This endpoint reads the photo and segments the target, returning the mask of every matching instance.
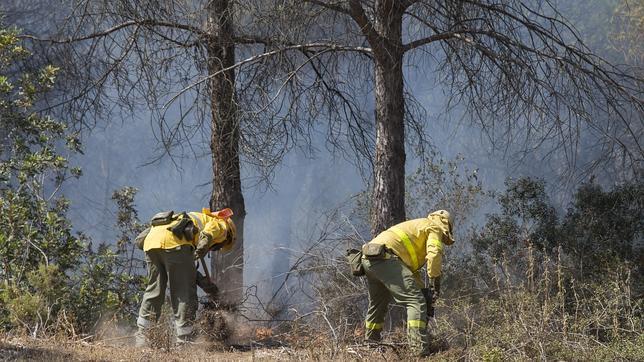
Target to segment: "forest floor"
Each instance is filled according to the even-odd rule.
[[[27,337],[15,337],[0,339],[0,361],[27,360],[66,361],[177,361],[190,360],[194,361],[217,360],[253,360],[259,351],[245,352],[220,352],[210,351],[206,348],[197,344],[189,347],[162,349],[144,348],[138,348],[131,346],[119,345],[102,342],[90,342],[63,340],[59,338],[43,339],[35,339]]]
[[[117,344],[106,341],[89,342],[77,340],[67,340],[60,338],[36,339],[28,337],[14,337],[0,334],[0,361],[30,360],[47,361],[195,361],[235,361],[270,360],[306,361],[315,360],[319,361],[334,360],[415,360],[409,356],[386,347],[375,349],[360,345],[337,347],[332,350],[327,348],[301,348],[297,349],[284,346],[272,347],[256,346],[252,348],[237,349],[230,347],[225,351],[220,348],[216,348],[206,343],[196,343],[188,346],[165,348],[137,348],[130,345]]]

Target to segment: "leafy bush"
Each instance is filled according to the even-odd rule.
[[[35,73],[21,73],[16,65],[18,61],[26,59],[30,54],[21,45],[16,31],[0,28],[0,140],[0,225],[0,295],[0,327],[5,329],[24,330],[34,335],[55,332],[55,328],[62,326],[73,334],[91,331],[105,315],[131,319],[143,281],[141,273],[142,261],[134,258],[133,245],[127,241],[142,229],[133,203],[136,189],[128,188],[115,192],[114,199],[119,207],[118,224],[121,234],[116,249],[100,244],[95,252],[88,237],[73,234],[71,223],[66,215],[70,201],[56,194],[61,185],[71,177],[80,177],[80,170],[69,166],[66,158],[60,154],[63,145],[71,152],[80,151],[80,144],[76,134],[68,131],[66,124],[35,112],[34,107],[41,95],[53,86],[57,68],[49,66]]]
[[[573,204],[563,219],[557,236],[565,252],[572,257],[577,265],[577,270],[580,276],[590,277],[599,273],[608,266],[616,262],[625,262],[637,268],[638,279],[642,277],[644,272],[642,262],[642,241],[644,237],[644,181],[628,184],[620,185],[609,191],[603,191],[601,187],[592,183],[582,185],[575,194]]]
[[[65,301],[69,292],[64,280],[64,276],[56,265],[50,265],[40,264],[37,269],[27,273],[26,280],[28,287],[20,286],[14,283],[6,283],[4,289],[0,294],[0,298],[6,306],[7,316],[11,324],[35,335],[42,329],[48,328]]]
[[[82,332],[90,332],[95,330],[99,324],[108,320],[118,325],[131,324],[140,302],[140,294],[145,281],[144,266],[144,261],[134,256],[135,246],[130,241],[140,230],[142,226],[138,219],[134,201],[137,189],[127,187],[115,192],[113,196],[119,207],[117,214],[117,225],[121,231],[121,236],[116,247],[102,243],[94,251],[89,240],[84,240],[88,246],[78,260],[78,265],[67,280],[67,286],[70,290],[68,297],[65,301],[68,309],[75,319],[75,327]]]
[[[565,258],[570,259],[573,274],[577,279],[596,278],[603,278],[603,274],[614,265],[628,264],[640,279],[643,271],[638,262],[642,256],[642,230],[644,230],[644,182],[636,182],[619,186],[605,192],[597,185],[591,183],[580,186],[573,196],[573,204],[564,212],[557,213],[545,194],[545,182],[522,177],[521,179],[506,181],[507,190],[498,198],[502,213],[489,215],[483,228],[470,234],[470,239],[475,251],[469,260],[470,264],[486,265],[506,257],[512,266],[525,269],[527,260],[523,255],[530,247],[542,251],[550,257],[555,257],[558,247],[562,248]],[[511,274],[521,276],[521,272],[509,270]]]
[[[80,176],[80,170],[69,167],[66,159],[57,152],[60,144],[64,144],[72,151],[77,151],[80,146],[75,135],[68,132],[64,123],[40,115],[32,109],[39,96],[52,87],[57,69],[50,66],[34,73],[21,73],[16,71],[14,64],[30,54],[21,46],[15,31],[0,28],[0,136],[3,146],[0,150],[0,225],[0,281],[3,288],[1,292],[4,303],[0,308],[0,324],[7,326],[20,326],[33,331],[43,329],[60,307],[60,302],[67,290],[61,281],[65,280],[64,273],[74,268],[82,252],[82,244],[79,238],[73,236],[70,222],[65,216],[69,201],[56,195],[56,190],[69,175]]]
[[[489,215],[484,227],[470,234],[474,252],[449,265],[445,286],[445,299],[440,302],[436,337],[463,348],[468,359],[512,360],[517,359],[610,360],[641,360],[644,356],[644,347],[642,337],[642,313],[641,268],[635,261],[641,258],[642,202],[642,182],[637,182],[616,187],[606,192],[592,183],[583,185],[576,191],[571,207],[558,215],[545,194],[545,182],[525,178],[506,182],[507,190],[498,197],[501,213]]]

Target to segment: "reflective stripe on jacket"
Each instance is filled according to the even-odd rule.
[[[448,240],[449,236],[449,226],[447,221],[437,216],[430,216],[432,217],[409,220],[396,225],[384,231],[374,238],[371,242],[384,245],[400,258],[403,263],[409,267],[412,272],[416,272],[427,262],[428,275],[433,278],[441,275],[441,271],[443,250],[444,243],[452,243]]]
[[[150,232],[146,237],[144,243],[144,251],[155,249],[172,249],[182,245],[190,245],[195,246],[199,236],[202,233],[206,235],[210,241],[211,246],[225,241],[227,235],[228,225],[225,220],[213,217],[200,212],[190,212],[188,214],[195,226],[199,229],[200,233],[196,234],[194,240],[187,240],[176,236],[168,229],[177,224],[181,220],[179,219],[165,225],[152,226]],[[221,249],[226,249],[227,246]]]

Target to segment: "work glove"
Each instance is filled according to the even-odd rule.
[[[439,276],[437,277],[435,277],[431,279],[432,285],[433,294],[432,297],[434,301],[440,297],[441,277]]]
[[[210,240],[209,239],[206,235],[202,233],[199,238],[195,251],[195,259],[199,259],[203,257],[208,253],[209,249]]]
[[[197,276],[196,283],[208,296],[213,297],[213,298],[217,296],[218,292],[218,287],[207,277],[199,272],[197,272]]]
[[[431,288],[422,288],[421,291],[425,299],[426,303],[426,314],[428,318],[433,318],[434,316],[434,308],[432,296],[432,292]]]

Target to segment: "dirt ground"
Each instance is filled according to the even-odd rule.
[[[229,353],[219,352],[210,352],[204,346],[196,345],[185,348],[157,349],[112,345],[102,342],[67,341],[57,339],[34,339],[26,337],[18,338],[3,338],[0,342],[0,360],[4,361],[25,360],[68,361],[181,361],[188,360],[195,361],[218,360],[226,360],[233,361],[254,359],[255,352],[233,352]]]
[[[24,361],[28,360],[49,361],[167,361],[234,361],[269,360],[307,361],[314,360],[320,361],[333,360],[413,360],[397,353],[391,348],[383,347],[375,349],[364,346],[324,347],[295,349],[283,346],[269,348],[260,346],[246,346],[245,351],[230,349],[226,352],[220,349],[214,350],[212,346],[205,343],[199,343],[186,347],[178,347],[154,349],[150,348],[136,348],[132,346],[110,344],[110,342],[99,342],[72,341],[53,338],[49,339],[36,339],[25,337],[0,336],[0,361]]]

